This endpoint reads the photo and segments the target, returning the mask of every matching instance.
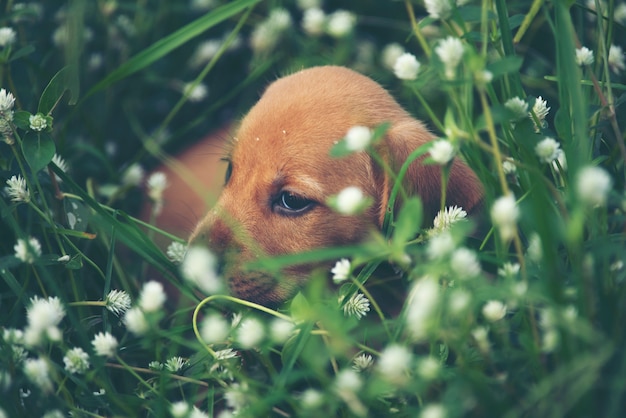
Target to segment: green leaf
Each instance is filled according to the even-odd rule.
[[[27,111],[21,110],[17,110],[19,111],[15,111],[14,116],[13,122],[18,128],[26,131],[30,130],[30,123],[29,119],[31,115],[31,113]]]
[[[199,36],[212,27],[225,20],[235,15],[245,9],[258,3],[261,0],[238,0],[226,4],[199,18],[168,36],[161,39],[131,58],[129,60],[107,76],[88,91],[85,98],[145,68],[195,37]]]
[[[401,209],[394,227],[393,240],[394,244],[402,245],[411,239],[415,237],[421,226],[422,220],[422,204],[420,199],[416,197],[413,197],[404,202]]]
[[[518,73],[522,65],[523,61],[522,57],[514,56],[507,56],[494,63],[487,66],[487,69],[492,73],[494,78],[507,74]]]
[[[54,142],[49,134],[45,132],[29,132],[23,137],[22,144],[22,151],[27,161],[33,172],[37,172],[48,165],[54,156],[56,149]]]
[[[59,102],[64,94],[68,89],[69,86],[67,76],[69,73],[68,67],[64,67],[52,78],[44,90],[40,99],[38,107],[38,113],[42,113],[44,115],[49,115]]]

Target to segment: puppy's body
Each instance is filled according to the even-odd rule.
[[[328,66],[308,69],[280,79],[270,85],[259,101],[244,118],[234,139],[231,157],[230,177],[215,207],[198,225],[190,240],[194,244],[205,243],[224,259],[224,275],[232,290],[237,296],[264,304],[277,304],[291,297],[308,278],[311,266],[295,266],[286,269],[280,278],[258,271],[244,271],[241,264],[259,257],[301,252],[317,248],[353,243],[363,240],[372,228],[380,228],[393,182],[366,152],[359,152],[340,159],[329,157],[329,150],[352,126],[360,125],[372,128],[384,122],[391,122],[390,128],[375,150],[396,173],[411,152],[433,138],[421,123],[412,118],[383,88],[372,80],[346,68]],[[423,199],[426,216],[433,216],[440,205],[440,168],[415,162],[407,172],[405,188]],[[457,204],[469,211],[480,203],[482,195],[480,185],[471,170],[459,161],[452,166],[447,195],[447,204]],[[357,186],[374,202],[362,215],[349,217],[338,214],[326,205],[327,199],[349,186]]]

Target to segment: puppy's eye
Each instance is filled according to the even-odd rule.
[[[233,168],[232,163],[231,161],[227,159],[223,159],[223,161],[226,161],[228,165],[227,164],[227,168],[225,174],[224,184],[227,184],[231,177]]]
[[[315,201],[311,200],[288,191],[284,191],[280,193],[275,204],[276,209],[280,212],[288,215],[292,215],[301,214],[311,209],[315,205]]]

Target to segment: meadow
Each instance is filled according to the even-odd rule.
[[[529,0],[296,0],[80,0],[25,2],[3,0],[0,9],[0,417],[422,417],[622,417],[626,408],[626,54],[626,2],[619,0],[556,1]],[[475,171],[485,190],[485,223],[477,234],[477,222],[458,207],[443,207],[425,230],[419,197],[408,198],[395,213],[392,198],[383,230],[361,245],[258,260],[259,265],[274,273],[292,263],[332,261],[332,270],[317,270],[297,297],[275,310],[227,295],[212,254],[186,245],[186,239],[155,227],[152,220],[168,202],[162,198],[168,178],[154,170],[207,134],[244,115],[270,81],[299,69],[323,64],[345,65],[377,80],[439,139],[413,152],[405,164],[423,156],[446,176],[454,159],[462,159]],[[390,277],[406,292],[392,302],[371,291]],[[377,141],[386,128],[383,124],[365,141]],[[140,219],[141,208],[152,207],[152,217]],[[402,197],[401,182],[396,182],[392,195]],[[358,216],[361,201],[348,203]],[[341,139],[338,154],[347,152]]]

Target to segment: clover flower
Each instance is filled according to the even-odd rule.
[[[515,198],[512,194],[508,194],[497,199],[492,206],[490,213],[492,222],[499,228],[501,238],[505,241],[512,239],[516,231],[517,220],[519,217],[519,210]]]
[[[514,159],[510,158],[505,158],[502,163],[502,166],[503,170],[506,175],[515,175],[517,171],[517,167],[514,161],[516,161]]]
[[[588,166],[582,168],[577,175],[576,188],[579,198],[586,204],[592,207],[603,206],[605,205],[610,191],[612,187],[612,180],[609,174],[602,168],[594,166]]]
[[[274,318],[270,324],[270,336],[273,342],[281,344],[288,340],[293,333],[294,329],[294,325],[292,322],[279,318]]]
[[[224,341],[228,336],[230,328],[229,324],[221,315],[211,314],[204,318],[201,323],[200,330],[200,335],[205,343],[209,344],[218,343]]]
[[[475,341],[476,341],[477,345],[481,352],[486,353],[489,351],[489,347],[488,330],[485,326],[480,326],[475,328],[471,332],[471,334]]]
[[[165,362],[164,367],[167,370],[173,373],[179,372],[184,367],[188,364],[188,360],[185,359],[179,356],[175,356],[170,358]]]
[[[213,39],[211,40],[203,41],[197,46],[194,53],[190,59],[190,67],[195,68],[204,65],[210,61],[218,52],[222,45],[222,41],[220,40]]]
[[[0,29],[0,47],[4,48],[5,47],[9,46],[15,43],[16,39],[16,33],[14,29],[9,27],[3,27],[1,28]]]
[[[527,251],[528,257],[533,261],[538,262],[542,260],[543,254],[543,249],[542,242],[540,236],[536,233],[532,233],[529,238],[528,242]]]
[[[370,309],[370,301],[361,293],[354,293],[351,297],[343,306],[344,316],[357,317],[355,318],[360,319],[365,316]]]
[[[426,250],[427,255],[431,260],[435,260],[442,259],[453,251],[455,247],[455,243],[452,237],[449,232],[443,230],[443,232],[433,236],[429,241]]]
[[[507,312],[507,307],[502,302],[495,300],[490,300],[483,306],[482,311],[483,316],[490,322],[495,322],[500,320],[504,318]]]
[[[392,344],[384,349],[381,353],[377,363],[377,370],[386,380],[396,384],[400,384],[406,381],[408,371],[412,361],[412,354],[406,347],[396,344]]]
[[[536,99],[532,108],[532,113],[529,113],[529,117],[533,122],[535,126],[535,131],[538,132],[546,125],[545,119],[549,112],[551,108],[547,106],[547,101],[540,96],[536,98]]]
[[[384,67],[390,70],[393,70],[396,62],[399,57],[406,52],[403,46],[398,43],[394,43],[386,44],[381,53],[381,62]]]
[[[26,180],[20,175],[13,176],[6,181],[7,187],[4,189],[13,202],[22,202],[26,203],[30,202],[30,194],[26,184]]]
[[[314,36],[318,36],[324,33],[325,24],[326,20],[326,16],[323,10],[319,8],[314,7],[312,8],[308,8],[304,11],[302,21],[302,27],[305,32],[310,35]]]
[[[310,409],[315,409],[323,405],[324,397],[322,393],[316,389],[308,388],[303,391],[299,397],[300,401],[305,408]]]
[[[513,263],[507,262],[503,264],[501,268],[498,268],[498,275],[505,278],[513,278],[518,276],[520,269],[520,264],[516,263]]]
[[[550,137],[546,137],[535,146],[535,152],[539,159],[543,163],[549,164],[558,158],[560,149],[560,145],[555,139]]]
[[[591,65],[594,61],[594,58],[593,51],[584,46],[576,49],[575,53],[576,57],[576,61],[579,66],[587,66]]]
[[[345,188],[338,193],[336,197],[336,209],[340,214],[345,215],[353,215],[357,213],[362,207],[365,201],[365,198],[361,189],[355,186],[350,186]]]
[[[128,186],[139,186],[142,182],[145,176],[145,172],[143,168],[138,163],[134,163],[127,168],[124,172],[121,179],[122,184]]]
[[[330,271],[333,275],[333,283],[337,284],[348,279],[351,269],[351,262],[347,259],[343,258],[338,260],[335,265]]]
[[[23,370],[26,377],[34,384],[40,388],[43,392],[50,393],[53,389],[53,384],[50,375],[50,368],[48,363],[49,362],[42,358],[35,359],[28,359],[24,361]]]
[[[418,73],[421,65],[417,59],[413,54],[408,53],[404,53],[397,58],[393,67],[394,74],[401,80],[413,80],[417,79]]]
[[[105,299],[105,305],[108,310],[119,316],[123,315],[131,306],[131,299],[127,292],[114,289],[110,291],[107,295]]]
[[[114,357],[118,346],[118,341],[113,335],[108,332],[100,332],[93,337],[92,344],[97,355],[105,357]]]
[[[440,294],[439,284],[436,279],[429,276],[425,276],[415,282],[411,290],[407,299],[406,320],[405,325],[410,336],[416,341],[420,341],[425,339],[431,327],[434,314],[439,304]]]
[[[448,301],[448,306],[452,314],[460,314],[464,312],[469,307],[471,300],[471,294],[467,291],[463,289],[454,289],[450,294]]]
[[[0,115],[12,121],[12,113],[15,101],[15,97],[12,93],[7,91],[6,89],[2,88],[0,91]],[[11,116],[6,116],[9,115]]]
[[[176,264],[181,264],[185,257],[187,249],[186,245],[177,241],[173,241],[166,249],[166,254],[169,259]]]
[[[369,145],[371,141],[372,137],[371,131],[368,127],[362,126],[352,126],[348,131],[345,137],[346,146],[348,150],[353,151],[362,151],[366,149]]]
[[[42,131],[47,128],[47,120],[43,114],[39,113],[37,113],[37,114],[29,116],[29,124],[31,129],[38,132]]]
[[[50,297],[43,299],[36,296],[30,299],[31,304],[27,309],[27,318],[28,324],[24,332],[24,341],[27,346],[35,346],[39,345],[44,337],[54,341],[61,341],[61,332],[58,327],[60,323],[65,316],[65,310],[59,298],[57,297]]]
[[[430,157],[439,165],[444,165],[448,163],[455,155],[456,151],[454,147],[450,141],[441,139],[433,142],[429,150]]]
[[[421,359],[418,363],[417,372],[419,376],[427,380],[433,380],[438,376],[441,369],[441,365],[439,361],[431,356]]]
[[[79,347],[75,347],[67,351],[63,359],[65,365],[65,369],[71,374],[84,374],[88,370],[90,366],[89,359],[89,355],[83,349]]]
[[[123,318],[123,322],[127,329],[132,333],[138,336],[141,336],[146,334],[150,328],[150,324],[148,322],[142,309],[138,307],[135,307],[128,310],[125,314]]]
[[[444,418],[447,416],[447,412],[444,406],[440,404],[431,403],[423,407],[420,413],[419,418]]]
[[[374,363],[374,361],[371,355],[364,353],[362,353],[353,359],[352,363],[352,369],[357,372],[362,372],[366,371],[370,369]]]
[[[479,275],[481,271],[481,267],[475,252],[465,247],[456,250],[451,254],[450,263],[451,268],[458,277],[463,279],[467,279],[475,277]]]
[[[163,198],[163,193],[168,184],[166,175],[162,172],[155,172],[147,179],[148,195],[154,202],[162,202]]]
[[[222,283],[217,274],[217,257],[205,247],[193,246],[187,250],[185,257],[181,265],[181,271],[184,278],[192,284],[196,286],[202,291],[209,294],[215,294],[222,290]]]
[[[339,372],[336,377],[335,382],[335,389],[340,395],[349,393],[353,394],[357,392],[362,387],[363,383],[361,378],[358,373],[351,369],[346,369]]]
[[[434,19],[445,19],[450,16],[454,6],[454,2],[451,0],[424,0],[424,6],[428,14]]]
[[[247,318],[242,321],[236,332],[236,339],[242,348],[247,349],[253,348],[259,345],[263,340],[265,336],[265,330],[262,322],[255,318]]]
[[[456,69],[461,61],[464,53],[464,48],[463,44],[459,38],[451,36],[448,36],[447,38],[439,42],[438,46],[434,50],[440,60],[444,63],[445,71],[445,76],[447,79],[451,79],[455,78]]]
[[[433,221],[433,232],[441,232],[450,229],[452,225],[460,221],[464,221],[468,213],[460,207],[455,205],[446,207],[443,211],[440,210],[435,217]]]
[[[524,100],[518,97],[514,97],[507,100],[504,105],[513,115],[513,119],[514,121],[522,119],[528,115],[528,103]]]
[[[208,88],[205,84],[201,83],[189,82],[191,83],[187,83],[183,86],[182,93],[185,97],[187,97],[190,102],[200,102],[204,100],[208,96],[209,92]]]
[[[623,50],[620,46],[611,45],[609,49],[608,58],[608,62],[609,66],[613,72],[617,74],[621,71],[626,70],[626,65],[625,58]]]
[[[326,30],[329,35],[335,38],[342,38],[348,36],[353,30],[356,23],[356,16],[351,12],[344,10],[339,9],[330,14],[328,17]]]
[[[190,410],[190,406],[184,401],[177,401],[179,402],[175,402],[170,405],[170,414],[171,414],[173,418],[187,418],[189,414]]]
[[[140,293],[139,300],[139,305],[144,312],[151,313],[159,311],[162,307],[167,297],[164,291],[163,286],[160,282],[152,280],[145,283],[144,284]]]
[[[260,53],[266,52],[272,49],[278,42],[284,31],[286,31],[292,24],[291,16],[287,10],[282,8],[275,8],[270,12],[269,16],[254,29],[251,35],[250,42],[252,48],[255,52]]]

